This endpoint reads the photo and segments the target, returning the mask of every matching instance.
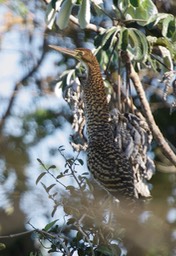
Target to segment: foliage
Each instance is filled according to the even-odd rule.
[[[114,229],[116,215],[115,211],[118,207],[117,202],[111,201],[111,197],[104,200],[104,202],[100,200],[100,195],[97,194],[96,189],[96,183],[94,186],[88,178],[88,173],[86,172],[81,175],[79,175],[76,170],[76,166],[84,164],[78,155],[74,158],[67,158],[64,154],[64,149],[61,145],[59,149],[60,154],[65,158],[65,170],[56,175],[53,171],[56,167],[52,166],[46,167],[42,161],[38,159],[44,170],[38,177],[35,184],[41,184],[48,195],[48,198],[53,201],[54,206],[53,207],[52,216],[54,216],[61,209],[58,207],[62,207],[65,213],[63,226],[57,225],[58,219],[55,220],[45,226],[43,230],[45,233],[40,232],[40,239],[45,240],[49,240],[51,244],[51,247],[48,252],[61,252],[65,255],[72,255],[76,252],[80,255],[120,255],[121,250],[120,245],[120,238],[123,234],[123,230],[120,226],[118,230]],[[46,187],[42,180],[45,175],[51,175],[55,182]],[[63,187],[65,191],[61,198],[55,190],[59,184]],[[71,185],[64,185],[62,180],[66,177],[71,177]],[[111,203],[111,212],[109,209]],[[52,237],[49,237],[51,233]]]
[[[38,160],[44,170],[38,177],[36,181],[38,185],[42,185],[49,198],[53,203],[53,210],[52,212],[53,220],[46,225],[42,230],[34,229],[38,234],[38,237],[43,247],[47,249],[48,253],[55,252],[68,256],[76,254],[82,256],[111,256],[126,255],[126,251],[132,242],[134,251],[145,255],[168,255],[169,249],[168,241],[166,241],[167,228],[161,219],[152,214],[146,208],[144,212],[140,207],[132,211],[119,207],[119,202],[109,195],[97,184],[90,180],[87,172],[80,175],[77,171],[77,167],[84,164],[78,155],[70,158],[65,156],[63,145],[59,149],[60,154],[65,158],[65,170],[58,174],[55,170],[56,166],[52,166],[46,167],[44,163],[39,159]],[[44,184],[42,180],[46,175],[51,176],[54,181],[47,188]],[[65,177],[70,177],[72,185],[65,185]],[[64,212],[64,216],[60,216],[61,208]],[[160,236],[156,239],[157,232]],[[163,232],[158,232],[162,228]],[[63,191],[61,192],[61,187],[63,187]]]
[[[94,38],[94,44],[96,48],[95,52],[105,73],[105,82],[111,82],[109,77],[107,75],[107,71],[112,72],[111,68],[116,68],[121,64],[121,72],[123,72],[123,64],[119,62],[121,52],[127,51],[131,60],[135,65],[138,71],[144,68],[151,68],[155,71],[159,71],[162,76],[167,71],[172,71],[174,67],[174,62],[176,59],[176,34],[175,30],[176,26],[176,20],[173,15],[165,13],[159,13],[156,7],[151,0],[135,1],[126,0],[128,1],[114,1],[111,4],[111,11],[104,9],[105,7],[104,3],[100,1],[70,1],[69,6],[66,1],[51,1],[48,7],[47,18],[55,11],[56,17],[52,15],[51,23],[53,24],[55,19],[60,29],[64,29],[69,26],[68,22],[71,16],[73,7],[78,9],[78,23],[82,29],[91,29],[91,20],[93,20],[95,15],[100,17],[111,20],[110,25],[106,28],[101,27]],[[63,88],[63,90],[75,80],[75,72],[72,68],[61,75],[61,80],[58,84],[58,86]],[[173,88],[171,93],[175,97]],[[69,10],[65,9],[66,5]],[[90,10],[90,4],[92,9]],[[53,27],[49,25],[50,28]]]

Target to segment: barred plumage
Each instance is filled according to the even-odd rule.
[[[129,158],[118,144],[118,136],[115,135],[113,127],[110,121],[110,114],[105,90],[103,80],[101,74],[99,65],[97,60],[90,50],[81,48],[73,50],[71,50],[55,46],[50,46],[54,49],[74,57],[84,64],[87,71],[85,79],[81,79],[81,83],[83,90],[83,98],[86,123],[88,140],[87,157],[87,161],[88,167],[94,177],[105,189],[118,198],[122,197],[126,199],[132,198],[130,199],[138,198],[138,189],[136,189],[136,177]],[[124,130],[126,137],[128,134],[128,129]]]

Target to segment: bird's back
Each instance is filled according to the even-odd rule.
[[[114,196],[118,198],[122,198],[129,199],[135,198],[134,181],[133,172],[129,161],[123,153],[123,152],[119,150],[115,142],[111,133],[111,129],[109,126],[109,131],[106,126],[103,131],[101,137],[96,135],[97,131],[94,130],[95,134],[89,143],[87,154],[87,159],[88,167],[96,180],[102,184],[104,188]],[[101,131],[98,132],[100,135]],[[105,131],[106,128],[106,133]]]

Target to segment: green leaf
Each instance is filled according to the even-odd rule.
[[[4,243],[0,243],[0,251],[6,249],[6,245]]]
[[[77,159],[77,160],[80,164],[81,165],[83,166],[84,165],[84,161],[81,159]]]
[[[148,42],[145,35],[139,30],[133,28],[129,28],[131,29],[128,29],[128,39],[129,43],[128,46],[128,50],[131,56],[131,58],[135,60],[136,61],[145,61],[147,59],[148,55],[149,48],[148,47]]]
[[[47,172],[42,172],[38,177],[36,181],[36,186],[39,182],[44,176]]]
[[[54,198],[57,194],[58,196],[58,192],[54,192],[56,193],[52,194],[52,198]]]
[[[86,27],[90,22],[91,13],[90,10],[90,0],[82,0],[82,4],[80,5],[80,9],[78,14],[78,18],[80,25],[80,26],[82,29],[86,28]]]
[[[66,187],[66,190],[69,190],[71,192],[75,191],[75,187],[70,185]]]
[[[37,161],[43,166],[44,166],[43,162],[38,158],[37,157]]]
[[[76,219],[74,218],[69,218],[67,222],[67,225],[71,225],[75,223]]]
[[[49,223],[45,226],[43,230],[45,231],[49,231],[55,224],[59,219],[57,219]]]
[[[147,14],[147,19],[154,15],[158,13],[158,11],[155,4],[154,4],[152,0],[142,0],[142,1],[140,0],[140,4],[146,12]],[[138,11],[140,10],[135,10]]]
[[[173,38],[174,34],[176,30],[176,19],[173,15],[165,13],[159,13],[149,18],[147,25],[148,29],[150,29],[152,30],[156,28],[159,29],[164,37]]]
[[[54,205],[53,210],[51,214],[52,218],[53,217],[58,207],[58,205]]]
[[[46,192],[48,193],[56,184],[54,184],[50,185],[50,186],[46,188]]]
[[[48,170],[53,169],[57,168],[55,167],[57,166],[53,165],[49,167]]]
[[[140,3],[140,1],[138,0],[130,0],[130,4],[134,7],[138,7]]]
[[[83,239],[83,234],[79,231],[78,230],[76,237],[76,241],[78,242]]]
[[[101,1],[98,2],[92,1],[92,3],[94,10],[95,11],[97,15],[96,16],[104,15],[104,11],[100,5],[101,3]]]
[[[47,26],[50,29],[52,29],[52,27],[54,23],[55,18],[58,10],[62,2],[62,0],[58,1],[57,0],[53,0],[48,4],[46,12],[46,18],[45,18]]]
[[[126,51],[128,46],[128,37],[129,37],[128,33],[128,29],[124,29],[123,31],[122,29],[122,33],[121,38],[123,39],[120,40],[121,44],[121,50]]]
[[[83,171],[82,176],[86,175],[85,176],[89,175],[89,172],[84,172]]]
[[[163,20],[162,35],[165,37],[167,37],[168,33],[169,25],[171,24],[171,20],[172,22],[174,18],[173,15],[168,15],[168,17],[167,18]],[[176,27],[174,27],[174,31],[176,28]]]
[[[112,256],[112,252],[110,248],[109,247],[104,245],[101,245],[97,247],[96,251],[102,253],[104,254],[102,255],[111,256]]]
[[[60,179],[60,178],[64,177],[63,173],[60,173],[56,178],[56,179]]]
[[[114,34],[116,35],[120,30],[121,29],[120,26],[116,26],[118,27],[111,27],[111,28],[106,30],[104,33],[99,36],[99,38],[97,37],[95,44],[97,44],[97,46],[100,46],[101,45],[104,50],[107,50],[109,47],[111,43],[114,38]]]
[[[72,0],[65,0],[61,6],[61,8],[58,14],[57,21],[56,19],[56,24],[58,25],[61,30],[66,28],[68,25],[69,19],[73,5],[72,2]]]
[[[119,5],[122,12],[126,18],[128,20],[132,19],[133,20],[142,20],[136,22],[142,26],[143,26],[148,23],[148,19],[153,15],[157,13],[158,13],[157,9],[152,0],[129,0],[127,1],[121,0],[118,1],[118,7]]]
[[[58,148],[60,152],[65,151],[65,149],[63,145],[60,145],[62,146],[58,146],[60,147]]]

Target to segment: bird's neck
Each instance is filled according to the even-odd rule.
[[[96,63],[92,63],[91,67],[89,67],[88,74],[87,78],[84,84],[83,90],[84,104],[87,128],[88,137],[94,136],[95,135],[99,137],[97,138],[101,137],[101,134],[109,133],[111,128],[108,119],[109,121],[109,109],[104,85],[99,66],[98,62],[94,62]]]

